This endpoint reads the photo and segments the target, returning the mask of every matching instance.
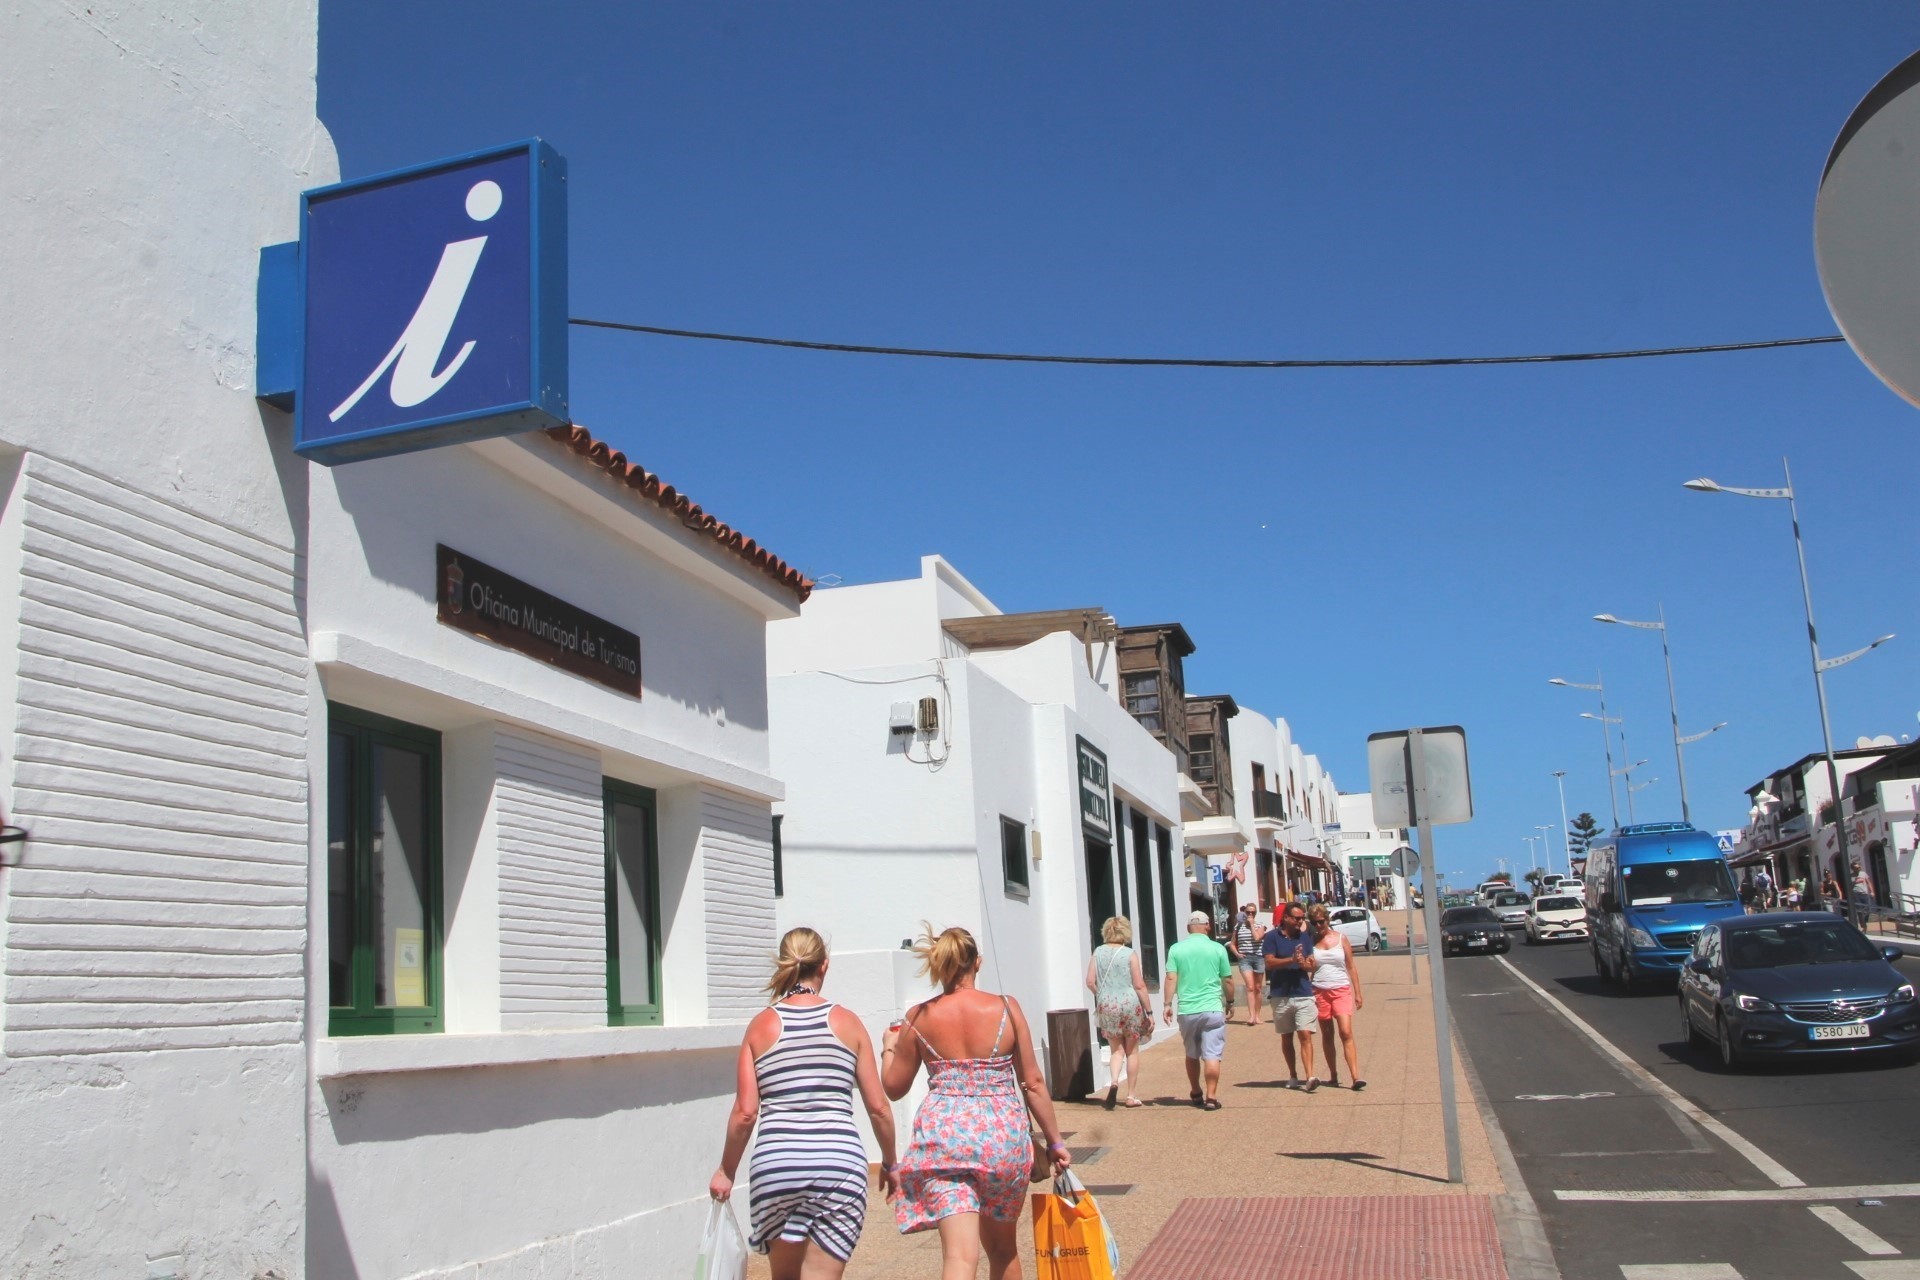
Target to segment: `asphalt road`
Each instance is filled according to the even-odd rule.
[[[1722,1070],[1712,1050],[1690,1051],[1681,1034],[1676,996],[1670,988],[1626,994],[1597,982],[1585,943],[1529,948],[1517,936],[1508,957],[1462,956],[1447,961],[1449,1001],[1459,1033],[1513,1150],[1565,1280],[1920,1280],[1920,1067],[1867,1059]],[[1554,1007],[1558,1003],[1642,1071],[1619,1061]],[[1580,1198],[1610,1191],[1654,1198],[1623,1201]],[[1920,964],[1909,958],[1898,967],[1920,982]],[[1755,1201],[1725,1198],[1739,1191],[1766,1197]]]

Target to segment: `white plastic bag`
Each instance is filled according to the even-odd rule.
[[[747,1261],[747,1243],[728,1202],[712,1200],[694,1272],[694,1280],[744,1280]]]

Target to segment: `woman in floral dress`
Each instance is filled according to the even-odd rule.
[[[1096,1023],[1109,1044],[1110,1085],[1104,1103],[1109,1110],[1114,1106],[1121,1079],[1127,1083],[1126,1107],[1133,1108],[1143,1105],[1137,1096],[1138,1052],[1142,1037],[1151,1038],[1153,1024],[1147,989],[1137,951],[1132,948],[1132,926],[1126,917],[1110,917],[1102,928],[1103,945],[1095,949],[1089,963],[1085,983],[1096,999]]]
[[[896,1218],[902,1234],[937,1228],[941,1238],[944,1280],[975,1276],[982,1253],[987,1257],[989,1280],[1011,1280],[1019,1275],[1016,1229],[1034,1156],[1027,1119],[1029,1111],[1045,1137],[1051,1170],[1056,1176],[1071,1163],[1034,1052],[1025,1019],[1016,1000],[977,989],[981,955],[970,932],[952,927],[936,937],[928,925],[916,950],[923,972],[942,988],[942,994],[907,1011],[904,1027],[887,1031],[880,1070],[887,1095],[898,1101],[911,1089],[922,1061],[928,1068],[929,1091],[916,1114],[909,1147],[897,1166]]]

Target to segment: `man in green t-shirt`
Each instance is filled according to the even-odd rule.
[[[1164,995],[1164,1019],[1171,1024],[1177,1016],[1185,1051],[1185,1062],[1193,1104],[1209,1111],[1221,1109],[1217,1094],[1225,1043],[1226,1007],[1232,999],[1233,965],[1226,948],[1209,937],[1210,917],[1203,911],[1193,911],[1188,918],[1188,936],[1168,950]],[[1202,1093],[1202,1073],[1206,1087]]]

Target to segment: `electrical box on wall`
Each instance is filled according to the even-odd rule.
[[[917,708],[916,727],[920,732],[931,735],[937,732],[939,727],[939,717],[938,700],[930,695],[919,699]]]
[[[901,701],[893,703],[890,710],[890,728],[892,733],[896,735],[912,734],[916,729],[916,708],[914,703]]]

